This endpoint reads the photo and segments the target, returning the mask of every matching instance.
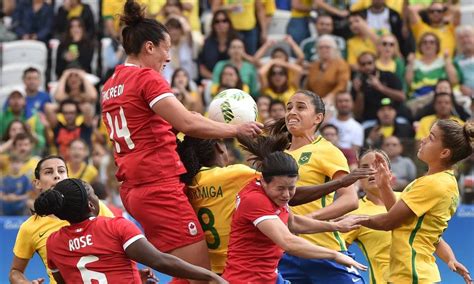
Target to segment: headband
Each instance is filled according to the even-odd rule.
[[[71,178],[71,181],[79,187],[81,192],[82,199],[82,203],[83,205],[81,209],[84,212],[88,211],[88,197],[87,190],[80,179]]]
[[[298,174],[298,170],[278,170],[280,171],[275,171],[267,172],[263,171],[262,173],[263,177],[283,176],[297,176]]]

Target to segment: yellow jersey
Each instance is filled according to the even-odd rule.
[[[360,228],[343,234],[344,239],[349,246],[355,241],[365,256],[368,261],[369,266],[370,284],[383,283],[387,283],[386,279],[388,278],[390,256],[390,249],[392,237],[390,231],[375,230],[365,227],[360,227]],[[350,214],[363,215],[368,215],[370,216],[387,213],[387,211],[384,205],[376,205],[365,197],[359,200],[359,208],[351,212]],[[395,193],[398,199],[401,193]]]
[[[65,226],[69,225],[68,221],[61,220],[53,216],[46,216],[42,217],[37,215],[33,215],[26,220],[20,227],[13,250],[14,255],[19,258],[26,259],[31,259],[36,251],[41,258],[46,268],[47,266],[47,261],[46,242],[48,237],[54,232]],[[100,211],[99,209],[99,216],[114,217],[113,213],[99,200]],[[51,283],[56,283],[49,269],[46,269]]]
[[[418,43],[424,33],[430,32],[436,34],[440,41],[440,54],[443,55],[445,51],[449,52],[450,57],[452,57],[455,51],[456,44],[455,33],[455,29],[456,27],[452,24],[448,24],[441,27],[437,28],[432,27],[425,23],[421,20],[411,26],[412,31],[416,41]]]
[[[417,140],[421,140],[424,138],[429,136],[431,128],[433,125],[438,119],[435,115],[429,115],[424,117],[420,120],[419,125],[416,132],[415,139]],[[464,125],[464,121],[455,116],[451,116],[450,119],[452,119],[458,122],[462,125]]]
[[[357,60],[360,54],[364,52],[370,52],[374,54],[377,54],[376,46],[374,44],[369,38],[365,38],[365,39],[359,36],[354,36],[347,40],[347,60],[348,64],[353,65],[357,65]]]
[[[342,152],[330,142],[319,135],[312,143],[304,146],[292,151],[287,151],[297,162],[299,166],[299,178],[296,185],[299,186],[318,185],[330,181],[333,177],[335,173],[341,171],[349,173],[349,167],[346,159]],[[339,232],[324,232],[326,233],[309,234],[301,235],[301,237],[306,239],[315,244],[338,251],[346,251],[346,246]],[[321,199],[302,205],[292,207],[292,213],[300,215],[306,215],[329,205],[333,202],[334,196],[334,192],[322,197]]]
[[[291,18],[303,18],[308,17],[310,16],[310,12],[303,12],[292,8],[291,11]],[[311,8],[312,6],[313,1],[311,0],[301,0],[301,5],[308,6],[306,7]]]
[[[239,164],[223,167],[212,167],[214,168],[203,167],[194,179],[192,185],[188,186],[188,198],[195,211],[205,233],[211,262],[212,271],[216,273],[223,273],[227,257],[227,253],[231,227],[231,222],[235,207],[236,196],[245,185],[256,178],[260,177],[260,173],[250,167]]]
[[[281,101],[286,105],[291,97],[294,95],[297,90],[298,89],[291,85],[290,85],[287,91],[284,92],[279,94],[275,92],[268,87],[263,90],[262,93],[267,95],[271,97],[272,99]]]
[[[71,167],[69,163],[67,163],[67,168],[69,169],[69,173],[68,174],[69,178],[75,178],[80,179],[90,184],[94,182],[97,179],[98,175],[98,170],[93,165],[83,162],[80,167],[78,171],[74,172],[73,172]]]
[[[459,202],[459,193],[456,179],[452,170],[448,170],[418,178],[407,186],[402,193],[400,198],[413,212],[417,216],[405,221],[399,228],[392,230],[392,243],[390,255],[390,271],[389,282],[396,283],[432,283],[441,281],[440,275],[435,260],[434,254],[437,245],[450,220],[455,212]]]
[[[238,9],[230,11],[228,14],[231,20],[233,26],[235,30],[242,31],[248,31],[253,29],[256,27],[257,23],[255,4],[256,0],[222,0],[224,5],[239,5]]]

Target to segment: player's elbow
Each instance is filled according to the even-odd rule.
[[[298,246],[299,241],[299,237],[291,234],[287,236],[284,236],[282,239],[282,243],[280,244],[279,245],[281,249],[290,254],[294,254],[298,251],[299,245]]]

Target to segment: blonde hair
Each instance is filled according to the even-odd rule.
[[[402,56],[400,50],[399,44],[397,38],[392,34],[388,33],[380,36],[378,41],[377,44],[377,58],[379,58],[381,53],[380,50],[382,43],[385,38],[390,37],[394,40],[395,44],[394,49],[395,47],[395,52],[392,59],[399,58],[403,57]]]

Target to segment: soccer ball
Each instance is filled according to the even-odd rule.
[[[216,96],[210,104],[208,114],[209,118],[215,121],[232,124],[239,124],[254,121],[256,121],[258,112],[256,103],[252,97],[247,93],[239,89],[227,89],[216,95]]]

